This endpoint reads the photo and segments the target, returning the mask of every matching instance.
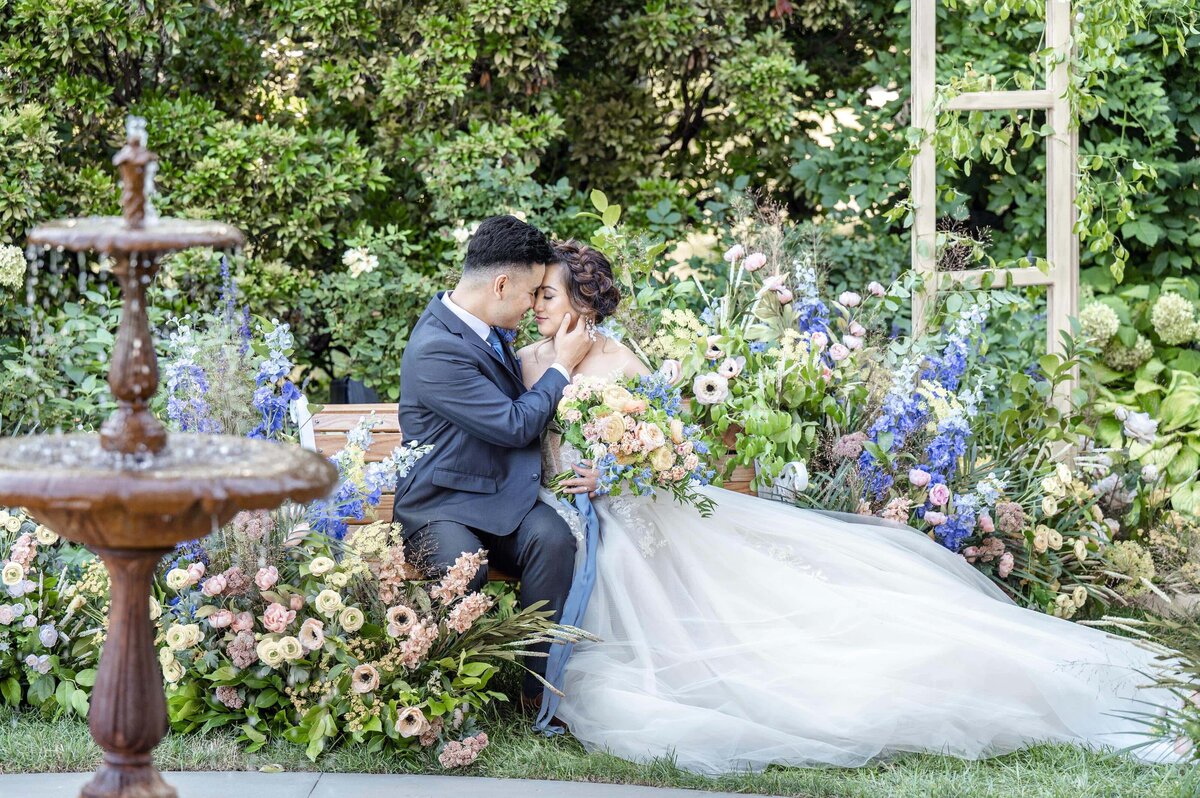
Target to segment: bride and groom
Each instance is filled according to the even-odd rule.
[[[1141,688],[1157,665],[1152,653],[1124,639],[1018,607],[963,559],[911,529],[872,518],[837,517],[706,487],[717,508],[708,519],[667,499],[599,497],[593,505],[602,535],[591,600],[579,625],[599,639],[578,644],[566,667],[557,714],[584,745],[635,760],[671,755],[682,768],[713,773],[779,764],[856,766],[902,752],[927,751],[980,759],[1044,741],[1113,749],[1138,746],[1139,757],[1165,761],[1181,757],[1165,740],[1146,746],[1145,727],[1128,716],[1174,700],[1166,691]],[[432,575],[449,567],[461,553],[487,549],[489,562],[520,577],[520,602],[545,601],[560,619],[583,548],[583,522],[541,486],[559,471],[577,468],[568,490],[589,494],[597,476],[548,429],[564,389],[575,374],[609,378],[650,373],[627,348],[595,330],[618,307],[620,293],[604,255],[573,241],[553,247],[541,232],[509,215],[483,221],[469,243],[461,280],[452,291],[438,294],[417,323],[403,357],[399,414],[406,437],[434,447],[397,486],[394,518],[404,526],[408,548]],[[514,353],[509,333],[532,308],[542,340]],[[536,703],[543,689],[532,675],[524,682],[522,704]],[[480,588],[488,575],[481,568],[471,589]],[[545,672],[546,658],[534,658],[531,668]]]

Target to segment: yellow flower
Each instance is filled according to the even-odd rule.
[[[317,610],[327,617],[331,617],[342,609],[343,603],[341,596],[336,592],[329,589],[321,591],[316,598],[315,603]]]
[[[620,412],[624,412],[627,406],[633,399],[632,394],[623,386],[616,384],[610,384],[604,388],[602,395],[603,403],[615,411]]]
[[[672,449],[666,446],[661,446],[650,453],[650,462],[653,468],[657,471],[665,471],[669,470],[673,467],[675,460],[675,455]]]
[[[684,427],[683,423],[680,419],[674,418],[670,422],[670,435],[671,439],[674,444],[681,444],[684,440]]]
[[[1084,562],[1087,558],[1088,552],[1086,541],[1082,538],[1077,538],[1074,544],[1074,553],[1076,557],[1080,562]]]
[[[1057,463],[1055,466],[1055,473],[1060,483],[1067,485],[1071,483],[1073,478],[1070,470],[1064,463]]]
[[[1102,523],[1104,519],[1103,510],[1097,505],[1093,505],[1089,508],[1089,512],[1092,518],[1098,523]]]
[[[21,528],[23,520],[21,517],[15,516],[10,516],[5,523],[5,527],[9,533],[17,533]]]
[[[617,412],[604,418],[600,426],[601,435],[601,439],[607,443],[614,444],[621,440],[626,430],[625,418]]]
[[[1048,545],[1056,551],[1060,550],[1064,542],[1062,534],[1056,530],[1051,529],[1047,535]]]
[[[1077,586],[1072,593],[1072,601],[1077,608],[1082,608],[1086,602],[1087,598],[1087,590],[1082,586]]]
[[[20,563],[14,562],[8,562],[0,573],[0,580],[6,586],[13,586],[21,583],[25,576],[25,572],[24,568]]]
[[[1043,498],[1041,506],[1045,516],[1051,517],[1057,514],[1059,509],[1057,501],[1051,496],[1047,496]]]
[[[59,540],[59,536],[53,531],[43,525],[39,525],[35,531],[35,535],[40,545],[53,545]]]
[[[347,586],[350,580],[349,574],[342,572],[336,572],[331,574],[330,574],[327,581],[335,587],[341,588]]]
[[[322,556],[313,559],[309,567],[311,574],[319,576],[332,570],[337,566],[332,559]]]

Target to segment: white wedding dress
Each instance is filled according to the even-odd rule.
[[[1127,640],[1017,606],[966,561],[912,529],[865,517],[860,523],[718,489],[705,489],[718,506],[708,519],[665,498],[602,497],[593,502],[600,520],[599,574],[582,626],[601,640],[577,645],[568,663],[558,715],[585,747],[636,761],[670,755],[682,769],[708,773],[764,768],[767,764],[857,766],[902,752],[934,752],[972,759],[998,755],[1044,741],[1116,749],[1147,742],[1146,727],[1125,717],[1174,700],[1166,690],[1140,689],[1156,666],[1153,653]],[[1179,759],[1170,742],[1160,741],[1133,754],[1156,762]],[[558,453],[556,437],[547,436],[548,475],[578,459]]]

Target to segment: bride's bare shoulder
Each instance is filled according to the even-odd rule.
[[[520,349],[516,353],[517,357],[523,362],[530,363],[540,363],[545,358],[552,357],[554,350],[552,343],[545,339],[541,339],[528,344]]]
[[[607,339],[604,349],[604,354],[606,358],[612,365],[611,371],[619,370],[627,377],[650,375],[651,371],[629,347],[619,341]]]

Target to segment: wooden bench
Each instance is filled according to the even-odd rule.
[[[403,435],[398,422],[396,403],[366,404],[332,404],[324,406],[319,413],[309,414],[305,400],[296,401],[296,420],[301,431],[301,445],[329,457],[345,447],[348,432],[354,429],[363,417],[374,415],[378,422],[373,428],[371,445],[365,455],[366,463],[380,462],[403,443]],[[390,522],[393,513],[394,493],[384,493],[375,510],[377,519]],[[516,581],[516,579],[489,565],[489,581]],[[348,520],[352,527],[372,522],[371,517],[363,520]]]

